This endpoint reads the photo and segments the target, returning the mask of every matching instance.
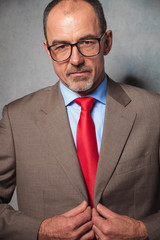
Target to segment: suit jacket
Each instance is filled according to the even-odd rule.
[[[58,83],[53,86],[46,88],[15,101],[5,107],[3,113],[3,118],[0,122],[0,239],[7,240],[35,240],[42,220],[49,217],[66,212],[79,204],[84,200],[88,201],[87,191],[78,160],[71,132],[65,107]],[[127,215],[136,219],[140,219],[146,224],[149,234],[150,240],[160,240],[160,213],[158,210],[158,202],[160,171],[159,167],[160,159],[160,96],[131,86],[116,83],[109,79],[108,84],[105,119],[103,135],[96,178],[94,194],[94,202],[95,206],[100,202],[113,211],[119,214]],[[15,211],[12,207],[8,205],[12,196],[15,187],[17,187],[17,194],[19,211]]]

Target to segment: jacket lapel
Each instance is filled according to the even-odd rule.
[[[136,114],[128,110],[127,106],[131,101],[131,100],[121,87],[120,85],[116,83],[109,79],[108,82],[107,98],[106,105],[106,109],[104,127],[102,141],[100,154],[97,172],[96,178],[94,195],[95,205],[96,206],[100,200],[102,194],[107,185],[110,180],[115,169],[128,138],[133,126],[134,122],[136,118]]]
[[[82,202],[85,198],[86,202],[88,199],[87,193],[84,181],[79,163],[76,152],[72,135],[69,124],[68,118],[65,107],[63,99],[59,87],[58,82],[52,89],[48,95],[46,99],[45,103],[41,110],[40,116],[38,121],[38,125],[42,133],[44,138],[53,154],[53,157],[57,160],[67,176],[76,189],[80,192],[80,196],[82,197]]]

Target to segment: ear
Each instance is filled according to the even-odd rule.
[[[47,53],[50,59],[52,60],[51,55],[50,57],[50,53],[47,46],[47,41],[45,40],[44,39],[43,43],[45,50]]]
[[[109,53],[112,47],[112,32],[113,31],[109,30],[105,33],[105,38],[104,42],[105,40],[104,47],[103,54],[106,55]]]

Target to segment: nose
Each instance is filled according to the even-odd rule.
[[[77,46],[73,46],[72,49],[72,53],[70,58],[70,62],[71,64],[76,66],[80,65],[84,63],[84,58],[80,52],[78,50]]]

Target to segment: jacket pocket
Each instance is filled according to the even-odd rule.
[[[118,174],[118,175],[127,173],[136,171],[144,168],[152,166],[151,165],[151,157],[149,153],[146,153],[145,155],[137,157],[137,158],[130,159],[122,161],[119,162],[116,169],[116,174]]]

